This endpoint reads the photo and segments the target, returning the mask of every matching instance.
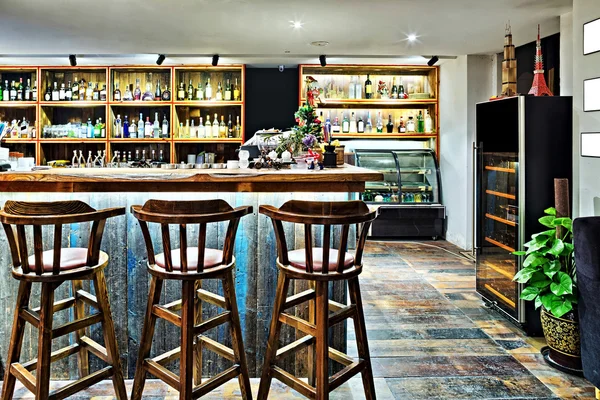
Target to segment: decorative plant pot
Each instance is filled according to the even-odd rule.
[[[340,145],[335,148],[336,156],[336,164],[339,166],[343,166],[344,164],[345,145]]]
[[[570,312],[559,318],[553,315],[542,306],[541,313],[541,321],[544,334],[548,347],[542,348],[542,353],[547,363],[561,371],[578,375],[582,375],[582,370],[579,327],[578,318],[576,312]]]

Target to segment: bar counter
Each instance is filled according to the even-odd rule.
[[[110,262],[106,271],[111,305],[124,375],[133,378],[148,295],[149,275],[146,270],[146,250],[138,222],[129,212],[131,205],[142,204],[149,199],[192,200],[221,198],[233,206],[252,205],[255,211],[241,220],[235,246],[236,268],[235,273],[236,291],[249,369],[252,376],[260,376],[267,340],[277,280],[276,245],[272,224],[268,218],[258,213],[259,204],[269,204],[278,207],[290,199],[342,201],[357,198],[357,193],[364,191],[365,181],[383,181],[383,174],[347,165],[342,168],[319,170],[308,170],[300,167],[280,170],[221,170],[201,169],[179,170],[143,169],[77,169],[59,168],[45,171],[0,173],[0,206],[8,199],[27,201],[51,201],[79,199],[97,209],[125,206],[128,214],[108,220],[101,249],[109,254]],[[18,284],[10,274],[11,259],[4,230],[0,228],[0,310],[0,356],[7,354]],[[153,355],[179,347],[179,328],[160,320],[153,342]],[[86,247],[89,234],[89,224],[75,224],[64,227],[62,247]],[[53,379],[77,378],[76,358],[71,357],[53,365]],[[204,376],[212,376],[229,366],[228,361],[204,350]],[[206,246],[220,249],[226,232],[226,224],[213,225],[208,228]],[[286,358],[282,366],[302,377],[306,371],[306,359],[302,354]],[[35,358],[37,331],[28,326],[21,359]],[[285,226],[289,249],[304,247],[304,231]],[[332,346],[344,351],[346,346],[345,324],[339,324],[331,330]],[[166,281],[161,300],[163,304],[181,297],[180,284]],[[208,332],[208,336],[225,344],[231,339],[225,325]],[[346,286],[336,282],[330,288],[331,298],[340,302],[346,301]],[[282,343],[287,344],[296,339],[296,332],[285,325],[282,334]],[[222,293],[221,285],[214,281],[205,281],[203,287],[216,293]],[[203,308],[204,319],[218,314],[217,307],[205,304]],[[56,299],[69,297],[69,285],[63,285],[56,290]],[[55,316],[55,326],[68,322],[70,310]],[[315,246],[322,246],[322,229],[313,228]],[[44,251],[53,247],[53,237],[44,230]],[[341,226],[332,230],[333,245],[338,246]],[[70,345],[69,335],[56,340],[56,347]],[[297,308],[296,314],[305,317],[309,305],[305,304]],[[32,307],[39,303],[39,289],[34,286]],[[156,228],[152,233],[155,245],[160,243],[160,229]],[[91,369],[95,370],[104,364],[90,357]],[[91,337],[101,341],[99,329],[91,329]],[[176,230],[172,227],[173,248],[178,247]],[[306,289],[302,284],[292,282],[296,292]],[[190,238],[198,234],[196,226],[187,231]],[[356,241],[354,227],[350,233],[349,244]]]

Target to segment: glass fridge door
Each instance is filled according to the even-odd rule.
[[[404,204],[416,204],[420,203],[431,204],[441,204],[440,196],[439,173],[435,153],[431,150],[403,150],[401,151],[394,151],[398,163],[400,175],[400,202]]]
[[[518,320],[519,286],[512,279],[518,269],[518,257],[511,254],[518,248],[519,238],[518,178],[519,166],[517,153],[507,152],[484,152],[479,153],[479,195],[480,203],[477,209],[478,237],[477,290],[489,299],[493,299],[501,309],[514,318]]]
[[[391,151],[367,150],[356,150],[356,160],[357,166],[381,172],[384,176],[384,180],[380,182],[367,182],[365,188],[365,192],[361,194],[361,199],[366,202],[396,204],[399,202],[398,173],[398,169],[395,158]]]

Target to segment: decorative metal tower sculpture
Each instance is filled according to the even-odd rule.
[[[512,35],[510,21],[506,26],[505,30],[504,51],[504,58],[502,64],[502,90],[501,97],[513,96],[517,94],[517,62],[515,54],[515,47],[512,41]]]
[[[540,26],[538,23],[538,32],[536,46],[535,66],[533,84],[528,94],[536,96],[553,96],[553,94],[547,85],[545,79],[544,75],[543,58],[541,46],[540,31]]]

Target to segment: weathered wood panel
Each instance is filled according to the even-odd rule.
[[[260,376],[273,305],[277,277],[276,258],[276,244],[271,223],[266,217],[258,214],[258,205],[265,204],[280,206],[289,199],[336,200],[348,200],[348,193],[326,194],[296,193],[81,193],[77,194],[55,193],[0,193],[0,205],[10,199],[33,201],[55,201],[63,199],[79,199],[98,209],[107,207],[126,206],[127,215],[108,220],[101,248],[110,255],[110,263],[106,272],[112,311],[124,373],[131,379],[134,374],[148,292],[149,276],[146,270],[146,250],[137,220],[129,212],[130,205],[143,204],[149,198],[166,199],[197,199],[222,198],[234,206],[253,205],[254,213],[242,219],[238,231],[235,248],[236,266],[235,273],[236,293],[249,369],[252,376]],[[11,260],[4,232],[0,229],[0,310],[0,368],[6,368],[3,364],[8,348],[18,282],[12,278],[10,271]],[[165,352],[179,345],[180,331],[168,322],[160,321],[157,325],[152,354]],[[86,246],[89,234],[89,224],[74,224],[63,229],[63,247]],[[73,379],[78,375],[75,356],[54,365],[53,379]],[[229,362],[205,350],[203,375],[211,376],[229,366]],[[21,359],[35,358],[37,350],[37,330],[28,325]],[[222,246],[227,224],[222,223],[208,228],[207,246]],[[163,290],[161,301],[165,303],[181,297],[181,283],[168,281]],[[306,372],[305,352],[286,360],[282,366],[291,371]],[[303,232],[290,226],[285,228],[290,248],[303,246]],[[230,345],[229,326],[225,325],[207,333],[210,337]],[[333,335],[333,345],[340,349],[345,349],[345,326],[339,326]],[[338,302],[346,299],[345,285],[334,284],[331,293]],[[203,287],[222,295],[223,291],[220,281],[204,281]],[[282,331],[282,343],[287,344],[300,336],[291,329],[287,328]],[[204,319],[215,315],[220,311],[215,307],[204,303],[203,312]],[[56,298],[63,298],[71,295],[70,285],[65,284],[58,288]],[[72,309],[57,314],[55,325],[72,318]],[[91,329],[92,338],[103,344],[103,339],[98,326]],[[34,306],[39,303],[40,290],[35,284],[31,299]],[[71,343],[73,339],[70,335],[53,342],[55,347]],[[92,371],[98,370],[103,363],[92,356],[90,362]],[[190,228],[188,243],[192,243],[197,234],[197,228]],[[159,227],[150,225],[153,237],[160,239]],[[53,239],[51,234],[45,237],[44,246],[49,249]],[[315,243],[320,244],[322,235],[316,228],[314,232]],[[155,240],[156,252],[162,251],[161,240]],[[172,245],[177,247],[178,235],[172,233]],[[304,311],[300,307],[296,312],[300,315]],[[334,244],[338,240],[334,230]],[[88,289],[90,283],[83,283]],[[301,289],[299,283],[294,289]]]

